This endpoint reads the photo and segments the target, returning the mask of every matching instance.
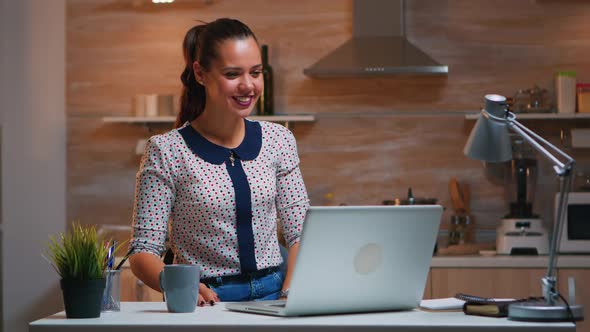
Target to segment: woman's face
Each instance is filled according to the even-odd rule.
[[[248,116],[253,109],[263,89],[263,84],[261,56],[258,44],[252,37],[245,39],[232,39],[226,40],[217,45],[218,58],[211,61],[211,67],[206,71],[199,71],[199,67],[195,69],[197,79],[201,73],[202,81],[206,88],[206,108],[216,112],[222,112],[237,115],[243,118]]]

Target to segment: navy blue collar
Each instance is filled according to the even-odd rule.
[[[231,151],[241,160],[253,160],[258,156],[262,145],[262,133],[260,123],[244,119],[245,125],[245,135],[243,140],[239,146],[234,149],[230,149],[216,144],[209,141],[199,133],[189,124],[178,130],[191,150],[197,155],[206,161],[213,164],[221,164],[228,159]]]

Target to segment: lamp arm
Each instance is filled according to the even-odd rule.
[[[514,119],[517,118],[513,115],[507,117],[507,121],[509,128],[528,142],[540,153],[554,164],[554,169],[560,180],[560,190],[559,194],[556,218],[552,232],[546,276],[542,280],[542,286],[544,298],[548,304],[553,304],[558,300],[559,294],[556,289],[556,277],[555,273],[557,262],[559,246],[564,223],[566,209],[572,180],[571,178],[576,160]],[[561,161],[556,155],[562,156],[560,157],[566,161]],[[548,148],[554,152],[551,153]]]
[[[557,257],[551,257],[556,256],[559,249],[559,243],[561,238],[561,234],[563,230],[563,224],[565,224],[565,214],[567,206],[568,198],[571,185],[571,173],[567,174],[569,175],[560,176],[560,188],[559,199],[557,209],[556,220],[553,233],[551,238],[549,264],[548,263],[547,277],[554,277],[554,271],[556,267],[556,263]]]

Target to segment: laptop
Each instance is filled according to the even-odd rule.
[[[416,308],[422,299],[443,209],[438,205],[385,206],[311,206],[307,213],[299,250],[287,300],[226,303],[225,308],[235,311],[281,316],[294,316],[404,310]]]

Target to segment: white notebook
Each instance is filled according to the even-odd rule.
[[[430,299],[421,301],[419,307],[424,309],[433,310],[449,310],[458,309],[456,310],[462,309],[463,305],[466,301],[452,297],[448,297],[450,298]]]
[[[466,301],[452,297],[447,298],[431,299],[421,301],[419,307],[423,309],[432,310],[462,310],[463,306]],[[501,301],[511,301],[515,299],[511,298],[494,298],[488,300]]]

